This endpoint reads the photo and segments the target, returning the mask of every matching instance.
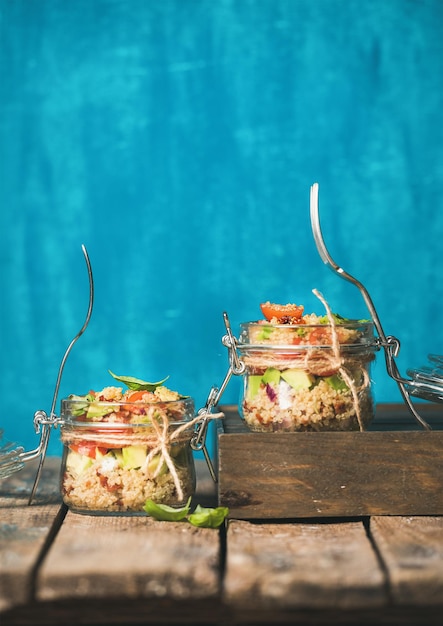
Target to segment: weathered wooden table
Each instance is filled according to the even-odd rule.
[[[200,529],[185,523],[158,522],[146,517],[98,517],[73,514],[62,505],[58,493],[59,459],[51,458],[46,462],[41,486],[34,504],[28,507],[27,500],[35,469],[30,466],[0,484],[0,623],[4,626],[11,624],[125,624],[196,624],[219,625],[286,624],[321,625],[332,624],[441,626],[443,622],[443,516],[393,516],[387,515],[269,520],[230,519],[221,530]],[[206,506],[217,505],[217,491],[203,463],[199,461],[196,501]],[[398,412],[398,407],[383,407],[381,413]]]

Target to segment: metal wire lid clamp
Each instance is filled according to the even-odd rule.
[[[236,340],[232,332],[228,315],[224,311],[223,316],[227,334],[223,336],[222,341],[223,345],[228,348],[229,362],[229,368],[220,386],[221,387],[213,386],[210,391],[205,406],[201,408],[198,412],[202,419],[198,423],[196,427],[196,431],[190,443],[192,449],[196,451],[202,451],[205,457],[212,479],[217,483],[217,476],[205,444],[209,420],[217,416],[212,413],[213,408],[218,404],[233,374],[234,375],[241,375],[245,369],[245,365],[239,358],[236,349]],[[217,415],[222,416],[222,414]]]
[[[49,442],[50,434],[52,428],[57,426],[59,419],[55,413],[58,394],[65,363],[72,348],[81,335],[85,332],[91,317],[94,299],[94,285],[92,271],[90,262],[86,247],[82,244],[82,249],[86,264],[88,273],[89,285],[89,302],[86,317],[83,326],[72,340],[66,350],[60,364],[57,377],[53,398],[49,415],[45,411],[41,410],[36,411],[34,418],[34,425],[36,434],[40,434],[40,439],[39,444],[34,450],[26,451],[21,447],[17,447],[12,450],[10,446],[0,448],[0,477],[5,478],[22,469],[26,462],[39,458],[40,459],[33,486],[28,503],[30,505],[35,495],[40,479]]]
[[[408,386],[414,386],[414,381],[405,379],[400,376],[395,359],[398,355],[400,348],[400,341],[394,336],[385,334],[375,307],[371,298],[367,290],[362,283],[338,265],[331,257],[326,247],[323,237],[320,225],[318,203],[318,183],[314,183],[311,187],[310,192],[310,215],[313,234],[317,249],[321,258],[326,265],[342,278],[356,286],[359,290],[365,302],[370,314],[378,335],[378,346],[384,349],[386,365],[387,371],[390,377],[396,381],[403,399],[411,413],[414,417],[425,430],[432,430],[428,423],[422,418],[416,410],[409,396]]]

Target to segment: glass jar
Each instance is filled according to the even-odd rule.
[[[376,347],[372,322],[347,320],[336,324],[274,324],[267,322],[248,322],[240,325],[241,331],[238,344],[239,355],[245,366],[242,397],[240,403],[240,412],[250,430],[255,431],[270,432],[366,430],[374,415],[374,405],[370,380],[370,363],[374,359]]]
[[[158,402],[107,402],[99,401],[86,403],[84,399],[62,399],[60,422],[63,451],[61,478],[61,491],[64,503],[75,512],[93,514],[142,514],[144,505],[147,499],[172,506],[182,506],[194,492],[196,483],[194,462],[190,441],[194,433],[193,425],[188,424],[194,417],[194,402],[191,398]]]

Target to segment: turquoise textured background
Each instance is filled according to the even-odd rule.
[[[401,338],[400,369],[424,363],[429,352],[443,353],[442,310],[443,302],[443,2],[433,0],[0,0],[0,84],[1,424],[7,436],[31,448],[36,442],[32,426],[34,410],[50,408],[59,363],[66,347],[84,321],[89,287],[80,244],[89,250],[96,284],[96,303],[91,325],[75,347],[65,368],[59,397],[113,383],[106,369],[153,380],[170,375],[169,386],[194,397],[198,408],[203,405],[211,385],[221,383],[227,368],[222,312],[227,310],[236,334],[239,322],[258,319],[261,300],[304,303],[307,311],[323,312],[310,290],[318,287],[335,311],[347,316],[368,317],[357,290],[324,267],[314,247],[309,221],[309,187],[319,181],[321,215],[326,241],[337,261],[363,281],[373,297],[386,332]],[[387,377],[381,354],[372,372],[377,401],[400,401],[396,385]],[[237,403],[241,381],[237,377],[230,384],[222,401]],[[58,437],[52,437],[50,453],[59,452]]]

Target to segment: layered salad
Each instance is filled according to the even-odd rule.
[[[245,364],[244,386],[241,403],[241,414],[249,428],[254,431],[277,432],[333,430],[365,430],[373,417],[374,411],[370,380],[369,366],[374,357],[374,342],[372,321],[346,319],[328,309],[326,315],[305,314],[303,305],[289,304],[281,305],[268,302],[261,304],[263,319],[242,324],[238,347],[241,359]]]
[[[189,442],[194,430],[187,424],[194,418],[194,404],[192,399],[169,389],[164,384],[165,380],[153,383],[130,377],[117,376],[110,372],[118,382],[122,382],[128,387],[110,386],[97,391],[92,390],[84,395],[72,395],[62,401],[61,420],[61,438],[64,445],[61,482],[61,490],[64,502],[74,511],[92,513],[142,513],[145,502],[149,499],[161,504],[180,505],[192,495],[195,487],[195,477],[192,453]]]

